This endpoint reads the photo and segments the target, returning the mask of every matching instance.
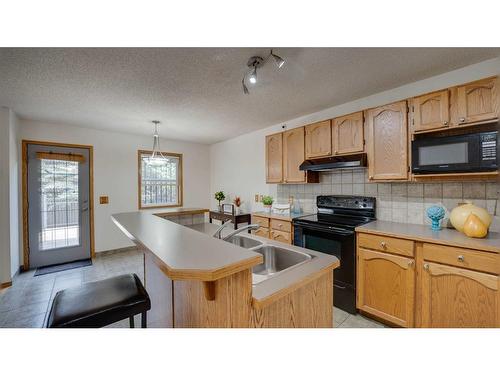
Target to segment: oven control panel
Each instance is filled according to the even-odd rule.
[[[371,197],[357,196],[343,196],[330,195],[326,196],[317,196],[317,208],[330,208],[335,209],[335,208],[360,210],[367,209],[371,210],[375,209],[375,204],[376,198]]]

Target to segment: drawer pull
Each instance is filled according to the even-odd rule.
[[[408,262],[408,266],[411,267],[413,267],[414,263],[415,263],[414,260],[409,260]]]
[[[277,226],[281,227],[284,225],[280,224]]]
[[[423,267],[425,270],[429,270],[429,264],[425,263]]]
[[[459,255],[457,258],[459,262],[464,262],[464,256],[463,255]]]
[[[382,248],[386,248],[387,245],[386,242],[382,241],[380,244]]]

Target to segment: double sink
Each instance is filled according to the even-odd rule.
[[[224,241],[229,242],[233,244],[258,253],[263,256],[263,263],[256,266],[252,269],[253,279],[253,284],[256,284],[279,274],[284,271],[302,264],[311,260],[312,256],[311,255],[294,250],[281,247],[265,243],[249,237],[239,235],[235,235]]]

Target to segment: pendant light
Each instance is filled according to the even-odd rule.
[[[153,145],[153,150],[151,156],[146,160],[150,164],[155,164],[157,165],[162,163],[166,161],[166,157],[162,154],[160,147],[159,128],[160,121],[156,120],[153,120],[152,123],[154,124]]]

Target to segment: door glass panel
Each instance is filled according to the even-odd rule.
[[[78,171],[79,167],[78,162],[69,161],[41,159],[40,184],[41,229],[39,234],[40,238],[40,250],[47,250],[80,245],[79,201],[78,176]]]

